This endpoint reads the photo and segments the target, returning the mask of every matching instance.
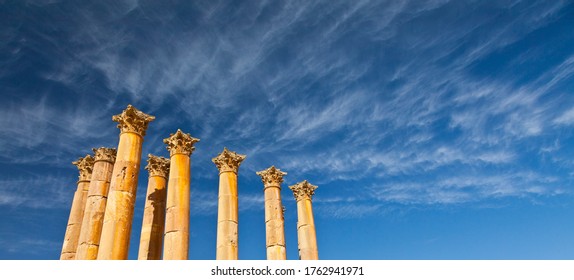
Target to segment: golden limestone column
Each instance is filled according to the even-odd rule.
[[[111,177],[114,163],[116,159],[116,148],[103,148],[93,149],[95,157],[95,161],[92,175],[89,187],[82,226],[78,243],[76,258],[78,260],[96,260],[100,242],[100,237],[101,233]]]
[[[219,183],[218,210],[217,238],[216,255],[217,260],[238,260],[238,208],[237,185],[237,174],[239,166],[246,156],[235,153],[225,149],[216,157],[212,159],[219,170],[219,174],[220,178]]]
[[[165,217],[166,191],[166,184],[169,170],[170,160],[166,158],[148,154],[148,164],[145,168],[149,173],[148,185],[144,210],[138,258],[140,260],[160,260],[161,258]]]
[[[266,237],[267,259],[270,260],[286,260],[286,254],[284,228],[284,221],[283,208],[281,198],[281,183],[283,182],[283,178],[287,173],[272,166],[270,167],[271,168],[255,173],[261,177],[264,185],[265,211]]]
[[[166,217],[164,241],[163,259],[168,260],[188,260],[189,238],[190,184],[190,156],[194,149],[193,145],[200,140],[178,130],[175,134],[171,134],[169,138],[164,139],[164,143],[167,144],[167,148],[170,153],[170,165],[169,178],[167,190]]]
[[[127,259],[133,215],[141,157],[143,139],[149,123],[156,118],[146,114],[129,105],[128,106],[121,114],[113,116],[112,120],[119,123],[120,133],[116,162],[114,166],[112,176],[109,194],[104,218],[104,222],[97,259],[105,260],[114,259]]]
[[[79,173],[79,179],[77,183],[77,189],[74,195],[69,218],[66,230],[60,258],[62,260],[71,260],[75,259],[76,251],[81,228],[87,196],[89,186],[94,163],[93,157],[87,154],[86,157],[80,158],[72,163],[77,166]]]
[[[316,232],[313,215],[312,206],[312,197],[317,186],[312,185],[306,181],[304,181],[289,187],[293,192],[297,203],[298,223],[297,221],[299,255],[301,260],[318,260],[318,253],[316,237]]]

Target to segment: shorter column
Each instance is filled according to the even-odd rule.
[[[167,190],[166,219],[164,241],[163,259],[168,260],[188,260],[189,238],[190,184],[190,156],[194,149],[193,145],[200,140],[178,130],[175,134],[171,134],[169,138],[164,139],[164,143],[167,144],[167,148],[170,153],[170,170]]]
[[[286,260],[286,254],[284,230],[284,207],[282,206],[281,195],[281,183],[283,182],[283,178],[287,173],[272,166],[270,167],[271,168],[255,173],[261,177],[264,185],[265,219],[266,233],[267,260]]]
[[[86,157],[80,158],[72,163],[77,166],[79,173],[79,180],[77,183],[77,189],[74,195],[71,209],[64,240],[60,260],[71,260],[75,259],[77,246],[83,219],[87,196],[94,163],[94,158],[87,154]]]
[[[304,181],[289,187],[293,191],[297,204],[298,221],[297,223],[298,239],[299,255],[301,260],[318,260],[318,251],[316,237],[316,231],[314,221],[312,206],[312,197],[317,186],[312,185],[305,180]]]
[[[84,216],[76,256],[76,260],[96,260],[100,243],[100,236],[102,231],[104,214],[106,207],[108,194],[114,163],[116,159],[116,149],[112,148],[100,148],[94,149],[95,161],[87,198]]]
[[[148,164],[145,168],[149,173],[148,185],[144,210],[138,258],[140,260],[160,260],[161,258],[165,217],[166,185],[169,169],[170,160],[166,158],[148,154]]]

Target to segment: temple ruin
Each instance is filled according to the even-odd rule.
[[[120,130],[118,148],[93,148],[93,155],[87,155],[72,163],[79,169],[79,178],[73,199],[60,257],[61,260],[127,260],[138,185],[143,139],[149,124],[156,118],[142,112],[129,104],[122,113],[112,117]],[[194,144],[200,140],[178,129],[164,140],[170,155],[169,159],[149,154],[147,161],[148,181],[138,253],[138,260],[187,260],[189,251],[191,155],[195,149]],[[219,172],[219,183],[216,250],[216,260],[238,260],[238,187],[237,180],[240,164],[247,156],[225,149],[212,160]],[[255,174],[262,178],[264,199],[267,260],[286,260],[286,251],[284,221],[285,209],[282,204],[281,184],[286,173],[272,166]],[[318,251],[312,205],[312,198],[316,187],[305,180],[290,187],[297,203],[297,228],[299,260],[318,260]]]

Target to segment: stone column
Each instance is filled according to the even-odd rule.
[[[269,167],[271,168],[255,173],[261,177],[264,185],[265,218],[266,233],[267,260],[286,260],[286,254],[284,228],[284,224],[283,207],[281,199],[281,184],[283,181],[283,176],[288,174],[278,169],[273,166]]]
[[[77,166],[79,173],[79,179],[77,183],[77,189],[74,195],[69,218],[66,230],[60,258],[62,260],[71,260],[75,259],[76,251],[84,214],[84,210],[86,203],[87,195],[93,168],[94,160],[92,156],[86,154],[86,157],[80,158],[72,163]]]
[[[137,188],[138,175],[140,167],[141,155],[143,139],[149,123],[156,118],[146,114],[129,105],[128,106],[121,114],[113,116],[112,120],[117,122],[121,132],[117,152],[117,158],[113,170],[108,199],[104,217],[104,221],[97,259],[105,260],[114,259],[127,259],[128,253],[133,214]]]
[[[103,148],[93,149],[95,157],[95,161],[92,175],[89,187],[82,226],[78,243],[76,258],[78,260],[94,260],[97,258],[104,215],[112,172],[113,166],[116,159],[116,150],[112,148]]]
[[[194,149],[193,145],[200,140],[178,130],[175,134],[171,134],[169,138],[164,139],[164,143],[167,144],[167,148],[170,153],[170,165],[169,178],[167,190],[166,217],[164,241],[163,259],[168,260],[188,260],[189,238],[190,184],[190,156]]]
[[[316,232],[313,215],[312,206],[312,197],[317,186],[312,185],[305,180],[304,181],[289,187],[293,191],[297,204],[298,221],[297,223],[298,239],[299,255],[301,260],[318,260],[318,253],[316,237]]]
[[[237,174],[239,166],[246,156],[232,152],[224,148],[223,152],[216,157],[212,159],[219,170],[219,174],[220,178],[219,183],[218,210],[217,238],[216,255],[217,260],[238,260],[238,208],[237,185]]]
[[[166,185],[169,169],[170,160],[166,158],[148,154],[148,164],[145,168],[149,173],[148,185],[144,210],[138,258],[140,260],[160,260],[162,251],[164,225],[165,221]]]

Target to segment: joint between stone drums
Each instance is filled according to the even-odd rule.
[[[224,170],[222,171],[221,172],[220,170],[219,175],[222,175],[224,173],[232,173],[236,175],[237,177],[237,171],[231,170]]]
[[[168,178],[167,174],[166,176],[156,175],[150,175],[149,178],[156,177],[158,177],[163,178],[167,180]]]
[[[123,131],[125,132],[120,132],[119,136],[121,137],[124,134],[130,133],[138,136],[142,139],[143,142],[143,137],[144,139],[143,135],[142,135],[139,133],[132,131]]]
[[[78,180],[76,184],[85,183],[90,183],[91,180],[79,180],[79,182]]]
[[[280,190],[281,190],[281,188],[280,184],[265,184],[264,187],[264,191],[270,188],[276,188]]]

